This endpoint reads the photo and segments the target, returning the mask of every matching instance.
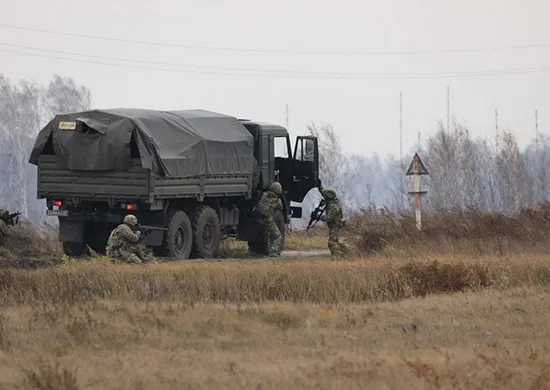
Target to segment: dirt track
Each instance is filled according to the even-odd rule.
[[[286,259],[300,258],[307,257],[323,257],[331,255],[328,249],[319,249],[317,250],[290,250],[282,252],[281,257],[244,257],[226,258],[204,259],[196,259],[176,260],[162,259],[165,261],[172,263],[178,264],[183,264],[191,262],[239,262],[241,261],[252,262],[269,260]]]

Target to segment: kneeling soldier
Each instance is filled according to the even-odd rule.
[[[140,243],[142,239],[142,233],[139,231],[135,232],[134,229],[138,221],[134,215],[129,214],[124,217],[123,223],[116,227],[111,233],[107,244],[106,251],[106,255],[116,260],[121,260],[130,263],[135,263],[140,264],[144,262],[146,258],[144,251]]]

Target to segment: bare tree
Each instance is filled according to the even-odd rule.
[[[497,166],[501,185],[500,190],[503,197],[503,209],[507,212],[517,212],[523,206],[530,205],[532,188],[525,165],[525,161],[520,151],[514,136],[509,132],[504,132],[502,139],[502,146],[496,158]]]
[[[45,90],[44,103],[45,107],[48,109],[50,116],[67,113],[88,110],[91,105],[91,93],[86,87],[76,85],[75,81],[71,78],[55,75],[53,79],[49,84]]]
[[[534,182],[533,191],[533,203],[537,204],[544,203],[548,200],[550,185],[550,174],[549,170],[550,162],[550,144],[548,136],[544,134],[540,134],[537,142],[528,146],[524,154],[527,168],[529,172],[529,175]]]
[[[314,136],[318,138],[319,152],[319,162],[320,176],[324,186],[329,187],[338,187],[340,184],[341,174],[344,170],[343,168],[346,163],[346,158],[343,152],[337,135],[332,125],[328,124],[322,125],[319,127],[312,123],[307,128],[309,135]]]
[[[0,148],[0,176],[4,183],[0,190],[0,201],[6,208],[19,210],[25,217],[36,221],[43,220],[44,216],[43,211],[44,203],[36,200],[36,167],[27,163],[37,132],[56,114],[65,112],[87,110],[90,104],[90,93],[86,88],[77,86],[72,79],[55,76],[52,82],[46,87],[30,81],[20,81],[17,85],[0,74],[0,136],[2,140]]]
[[[427,144],[427,149],[425,157],[425,162],[430,168],[430,178],[429,199],[431,204],[435,207],[444,209],[458,206],[460,201],[459,185],[460,186],[458,171],[459,152],[458,147],[459,145],[457,133],[447,132],[440,121],[438,130],[435,136],[429,138]]]

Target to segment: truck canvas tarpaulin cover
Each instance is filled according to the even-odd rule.
[[[161,111],[141,109],[122,109],[95,110],[56,116],[39,132],[29,160],[31,164],[38,165],[39,156],[50,142],[57,159],[60,168],[69,170],[100,171],[125,170],[130,168],[132,163],[132,142],[137,148],[143,167],[151,169],[164,176],[175,177],[189,177],[203,175],[250,175],[253,170],[254,151],[253,136],[236,118],[203,110]]]

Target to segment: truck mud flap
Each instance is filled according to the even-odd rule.
[[[161,246],[163,242],[164,235],[165,231],[153,231],[144,237],[143,236],[142,244],[148,246]]]

